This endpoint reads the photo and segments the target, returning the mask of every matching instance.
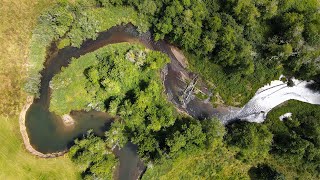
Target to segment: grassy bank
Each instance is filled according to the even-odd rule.
[[[0,147],[0,179],[78,179],[78,174],[74,166],[70,160],[66,157],[62,157],[54,159],[43,159],[33,156],[25,150],[19,130],[18,119],[11,119],[0,117],[0,141],[3,143]]]
[[[37,18],[41,11],[54,3],[54,1],[44,0],[31,1],[25,0],[15,1],[5,0],[0,1],[0,18],[1,22],[0,27],[0,76],[1,81],[0,86],[0,114],[9,115],[15,115],[19,112],[21,107],[24,102],[25,95],[22,89],[24,78],[26,77],[27,59],[31,35],[32,31],[35,26]]]
[[[38,0],[34,1],[22,0],[17,1],[3,0],[0,3],[0,18],[1,22],[0,27],[0,93],[0,142],[2,142],[0,149],[0,179],[77,179],[77,173],[69,159],[64,157],[56,159],[40,159],[33,156],[26,151],[24,147],[21,135],[19,131],[18,116],[22,106],[25,102],[26,96],[22,89],[26,75],[28,53],[32,31],[36,24],[36,20],[41,12],[47,7],[55,3],[57,1],[47,0]]]
[[[265,122],[270,123],[281,123],[281,121],[278,121],[280,116],[286,113],[290,112],[294,115],[303,114],[310,112],[313,112],[317,114],[320,114],[320,106],[316,105],[314,105],[298,101],[292,100],[287,102],[282,105],[277,107],[271,111],[270,112],[268,115],[267,119],[269,119]]]
[[[132,7],[122,6],[117,7],[109,6],[104,7],[99,5],[96,1],[92,0],[87,1],[76,1],[72,3],[68,3],[62,1],[41,14],[39,18],[38,23],[33,32],[31,40],[29,57],[28,80],[25,87],[25,91],[37,97],[39,96],[40,77],[41,78],[40,72],[44,67],[44,63],[46,59],[47,51],[52,42],[56,42],[57,47],[61,49],[67,46],[80,47],[85,40],[90,39],[96,40],[99,32],[105,31],[114,26],[131,23],[137,27],[139,31],[145,31],[149,28],[145,18],[140,18],[137,13]]]

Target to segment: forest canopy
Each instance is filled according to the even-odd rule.
[[[71,159],[80,166],[85,178],[108,177],[118,160],[106,150],[115,145],[122,147],[129,141],[137,145],[140,157],[155,166],[147,170],[145,178],[161,176],[170,179],[175,171],[181,178],[221,178],[225,176],[243,178],[254,177],[265,178],[272,177],[281,179],[285,176],[290,178],[301,177],[320,179],[319,109],[295,102],[272,112],[264,124],[235,123],[225,127],[216,119],[207,119],[202,121],[177,113],[172,104],[168,102],[163,93],[163,85],[160,79],[159,71],[170,60],[167,56],[159,52],[149,50],[138,44],[121,43],[107,46],[76,59],[72,59],[72,63],[59,74],[55,76],[50,84],[52,91],[50,110],[60,115],[67,114],[74,110],[92,110],[105,111],[114,116],[120,117],[112,125],[104,139],[90,134],[83,140],[77,140],[69,153]],[[30,51],[30,65],[28,82],[25,89],[38,98],[41,75],[48,49],[52,46],[61,49],[69,46],[80,47],[86,39],[96,39],[99,33],[117,25],[132,23],[141,32],[151,31],[155,41],[162,40],[168,41],[182,49],[190,63],[190,69],[200,74],[213,89],[216,97],[220,97],[226,105],[240,106],[248,101],[258,88],[282,74],[308,80],[320,77],[319,59],[320,25],[319,0],[215,0],[117,0],[79,0],[72,3],[62,1],[44,13],[39,19],[39,23],[32,36]],[[290,111],[294,114],[292,118],[281,121],[277,118],[285,111]],[[232,173],[228,167],[235,167]],[[301,111],[297,107],[306,107]]]
[[[103,47],[96,51],[87,54],[77,59],[73,59],[70,65],[54,77],[50,84],[52,91],[50,105],[50,110],[60,115],[67,114],[74,110],[90,110],[105,111],[112,115],[121,118],[113,123],[110,130],[106,134],[107,139],[106,143],[110,148],[116,145],[123,147],[128,140],[139,146],[139,153],[143,158],[153,160],[159,159],[163,156],[174,156],[178,153],[185,150],[199,147],[205,148],[211,145],[215,138],[222,137],[219,134],[220,130],[215,126],[220,126],[218,120],[205,120],[200,122],[190,117],[185,117],[177,113],[173,107],[167,100],[163,93],[163,88],[159,71],[164,64],[169,61],[168,57],[159,52],[149,50],[138,44],[120,43]]]
[[[46,49],[50,47],[51,41],[56,41],[59,48],[71,45],[77,47],[81,46],[82,42],[87,39],[95,39],[99,32],[107,30],[113,26],[122,24],[131,23],[137,27],[140,32],[144,32],[148,30],[152,33],[155,40],[165,39],[182,49],[190,62],[191,69],[199,73],[208,83],[213,85],[215,96],[220,97],[227,105],[240,106],[246,103],[258,88],[276,78],[281,74],[307,80],[314,79],[320,77],[319,70],[320,15],[318,10],[320,5],[318,0],[250,0],[246,1],[234,0],[218,0],[212,1],[202,0],[177,0],[173,1],[159,0],[91,0],[87,1],[79,0],[72,4],[62,0],[58,4],[44,13],[39,19],[38,25],[33,34],[31,48],[30,58],[29,78],[25,87],[26,91],[39,97],[40,72],[43,68],[46,55]]]

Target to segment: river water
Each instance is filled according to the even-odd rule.
[[[138,42],[143,44],[148,48],[166,53],[170,57],[171,61],[164,69],[161,73],[166,92],[170,100],[180,109],[188,113],[197,118],[205,118],[212,115],[215,111],[209,103],[205,103],[193,97],[184,107],[179,99],[187,85],[181,78],[183,74],[185,79],[191,79],[195,75],[186,71],[177,60],[171,51],[170,45],[163,41],[153,42],[150,33],[139,34],[133,26],[129,24],[124,26],[116,26],[105,32],[100,33],[96,40],[86,40],[80,48],[68,47],[58,50],[53,43],[45,63],[45,68],[41,73],[40,98],[36,99],[27,112],[26,117],[26,126],[30,142],[35,149],[43,153],[51,153],[65,150],[72,146],[75,139],[84,135],[89,129],[93,129],[94,133],[103,136],[103,133],[109,128],[113,118],[106,113],[93,111],[87,112],[82,111],[72,112],[70,114],[75,120],[75,125],[66,127],[63,123],[62,118],[53,113],[48,110],[50,99],[51,90],[49,84],[54,75],[60,72],[62,67],[67,67],[73,57],[75,58],[98,49],[108,44],[124,42]],[[137,149],[135,145],[129,143],[123,148],[114,153],[120,158],[120,164],[117,177],[120,179],[135,179],[146,169],[136,153]],[[188,105],[190,103],[197,103],[196,107]]]
[[[65,126],[61,117],[53,113],[48,110],[50,99],[51,89],[49,88],[49,84],[54,75],[60,72],[61,67],[67,67],[72,57],[77,58],[85,54],[93,51],[108,44],[123,42],[137,42],[140,40],[134,37],[134,33],[129,31],[132,27],[128,25],[128,27],[124,26],[115,27],[106,32],[100,33],[96,40],[88,40],[79,48],[69,47],[59,50],[53,44],[45,64],[45,68],[41,73],[40,98],[34,100],[34,102],[27,111],[26,118],[26,126],[31,145],[38,151],[44,153],[50,153],[63,151],[71,147],[75,139],[84,135],[89,129],[93,129],[93,132],[98,135],[103,136],[105,131],[109,129],[113,118],[106,113],[94,111],[87,112],[81,111],[71,112],[71,116],[75,121],[75,126]],[[137,149],[134,145],[129,143],[123,148],[115,153],[120,158],[120,165],[117,171],[120,174],[116,175],[119,179],[136,179],[145,168],[143,164],[136,153]]]
[[[124,42],[138,42],[143,44],[148,48],[166,53],[172,61],[165,66],[161,72],[165,92],[169,100],[180,110],[198,119],[210,118],[214,116],[218,117],[226,124],[236,119],[246,118],[249,115],[272,109],[274,107],[263,108],[259,108],[254,112],[247,114],[247,109],[252,109],[259,103],[263,103],[262,101],[250,101],[244,108],[222,107],[215,108],[209,103],[204,100],[197,99],[192,92],[186,99],[181,99],[184,95],[190,81],[196,78],[196,75],[186,70],[177,59],[172,52],[170,44],[163,41],[154,42],[150,33],[139,34],[131,24],[123,26],[116,26],[105,32],[100,33],[96,40],[86,40],[80,48],[68,47],[60,50],[56,49],[55,45],[52,45],[45,64],[45,69],[41,72],[42,76],[40,91],[40,98],[36,99],[29,109],[26,115],[26,125],[29,138],[32,145],[35,149],[43,153],[49,153],[61,151],[68,149],[77,137],[82,137],[89,129],[93,129],[94,133],[103,136],[104,132],[109,128],[113,118],[106,113],[93,111],[87,112],[82,111],[72,112],[70,114],[76,122],[74,126],[66,127],[61,118],[48,110],[51,92],[49,84],[54,75],[60,72],[61,67],[67,67],[72,57],[77,58],[87,53],[91,52],[109,44]],[[120,179],[137,179],[145,169],[145,167],[137,154],[137,147],[130,143],[120,150],[116,149],[115,154],[120,158],[120,165],[118,168],[116,177]],[[260,92],[257,97],[263,99],[271,96],[261,96]],[[211,93],[206,90],[205,84],[201,88],[209,94]],[[252,98],[255,100],[259,98]]]
[[[89,129],[93,129],[96,133],[100,134],[107,129],[113,118],[102,112],[72,112],[71,115],[76,121],[76,125],[72,128],[64,126],[61,118],[48,110],[50,99],[51,90],[49,84],[54,75],[60,72],[61,67],[67,67],[72,57],[77,58],[87,53],[109,44],[124,42],[138,42],[143,44],[150,49],[161,51],[165,53],[170,57],[171,61],[162,72],[162,77],[166,92],[170,100],[180,109],[197,118],[201,119],[213,116],[218,111],[213,108],[210,103],[205,103],[195,98],[188,101],[183,108],[182,103],[179,98],[182,94],[187,85],[181,77],[192,79],[195,75],[186,71],[176,59],[172,53],[169,45],[163,41],[153,42],[150,33],[139,34],[132,25],[114,27],[107,31],[100,33],[96,40],[86,40],[80,48],[67,47],[58,51],[53,44],[45,64],[45,68],[41,73],[42,76],[40,90],[40,98],[35,100],[31,107],[28,111],[26,117],[26,121],[27,129],[31,143],[39,152],[47,153],[59,151],[66,149],[70,143],[74,138],[79,136]]]

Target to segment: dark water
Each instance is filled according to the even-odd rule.
[[[120,164],[119,169],[120,171],[116,173],[116,175],[117,179],[122,180],[135,180],[139,178],[139,177],[146,169],[143,162],[142,161],[139,157],[137,153],[137,146],[129,142],[120,150],[116,148],[114,151],[117,156],[118,158],[119,156]]]
[[[53,113],[49,112],[48,107],[49,107],[51,91],[49,87],[49,84],[54,75],[60,72],[62,67],[67,67],[73,57],[75,58],[98,49],[106,45],[121,42],[137,42],[144,43],[139,40],[137,32],[133,26],[128,25],[126,26],[118,26],[100,34],[96,40],[88,40],[79,48],[69,47],[59,50],[53,44],[45,64],[45,68],[41,73],[40,98],[35,100],[26,114],[26,126],[30,142],[35,149],[43,153],[49,153],[63,151],[72,146],[75,139],[84,135],[89,129],[93,129],[95,134],[102,136],[109,128],[113,118],[106,113],[94,111],[86,112],[80,111],[69,114],[76,120],[75,126],[66,127],[60,117]],[[137,147],[129,142],[125,147],[117,151],[117,155],[120,160],[120,165],[117,171],[118,173],[116,176],[121,179],[137,179],[137,178],[145,168],[144,164],[139,158],[137,154]],[[148,47],[150,47],[148,44],[144,44]]]
[[[37,150],[43,153],[49,153],[56,152],[67,149],[73,144],[73,140],[79,137],[81,138],[89,129],[93,129],[95,134],[103,136],[105,131],[109,128],[110,124],[113,119],[105,113],[101,112],[92,111],[88,112],[72,112],[71,115],[76,121],[75,125],[68,127],[64,126],[62,119],[58,116],[53,113],[51,113],[39,103],[35,103],[29,109],[26,117],[27,119],[26,124],[28,132],[31,142],[35,146]]]
[[[49,112],[48,107],[49,107],[51,90],[49,84],[54,75],[60,72],[62,67],[67,67],[73,57],[77,58],[85,54],[93,51],[108,44],[123,42],[132,42],[138,39],[134,39],[130,33],[125,31],[127,27],[123,26],[119,26],[100,34],[96,40],[89,40],[83,43],[82,48],[67,47],[58,51],[53,44],[45,64],[45,69],[40,73],[42,74],[40,90],[40,98],[35,100],[31,107],[28,111],[26,117],[26,125],[30,141],[35,149],[43,153],[48,153],[66,150],[71,145],[75,138],[80,137],[90,129],[92,129],[99,135],[103,135],[103,131],[108,129],[112,119],[107,113],[91,111],[92,112],[72,112],[71,116],[75,119],[76,123],[75,127],[72,128],[64,126],[60,117],[59,117],[53,113]]]

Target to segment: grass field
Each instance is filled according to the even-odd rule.
[[[40,159],[33,156],[25,150],[19,130],[18,119],[18,115],[25,100],[26,96],[22,89],[26,75],[28,50],[32,30],[36,24],[36,20],[40,12],[55,2],[55,0],[37,0],[33,1],[27,0],[0,0],[0,83],[0,140],[1,144],[0,149],[0,179],[77,179],[78,173],[69,159],[64,157],[53,159]]]
[[[40,12],[46,7],[52,4],[55,1],[45,0],[30,1],[26,0],[0,0],[0,18],[1,22],[0,27],[0,77],[1,81],[0,86],[0,114],[7,115],[15,115],[19,112],[24,101],[25,95],[22,90],[24,80],[26,76],[28,50],[32,31],[36,23],[36,20]]]
[[[0,118],[0,140],[1,144],[0,149],[0,179],[65,179],[77,179],[78,174],[75,168],[72,163],[68,158],[64,157],[53,159],[43,159],[35,157],[29,154],[25,149],[21,139],[18,124],[11,122],[16,119]]]

